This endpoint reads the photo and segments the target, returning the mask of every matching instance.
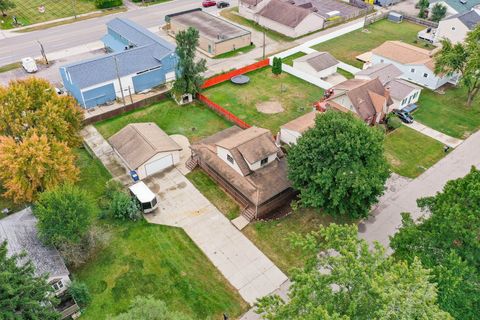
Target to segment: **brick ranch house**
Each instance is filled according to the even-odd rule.
[[[192,157],[187,164],[190,168],[197,164],[231,195],[243,208],[242,215],[250,220],[264,218],[278,210],[290,204],[291,200],[296,196],[296,192],[292,189],[291,184],[287,177],[287,164],[283,152],[276,144],[269,130],[257,127],[253,127],[243,130],[237,126],[233,126],[204,139],[191,146]]]

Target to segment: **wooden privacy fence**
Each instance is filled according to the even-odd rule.
[[[228,81],[233,77],[239,75],[259,69],[265,67],[269,65],[269,60],[268,58],[266,59],[258,62],[229,72],[207,79],[204,83],[201,89],[205,89],[215,85],[223,82]]]
[[[202,102],[221,116],[225,118],[225,119],[234,123],[240,127],[244,129],[251,127],[251,126],[244,121],[239,118],[235,115],[209,99],[203,95],[198,93],[197,98],[197,99]]]

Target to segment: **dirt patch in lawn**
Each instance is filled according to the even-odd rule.
[[[256,107],[258,111],[267,114],[274,114],[279,113],[284,111],[284,110],[280,102],[274,100],[270,100],[270,101],[263,102],[257,105]]]

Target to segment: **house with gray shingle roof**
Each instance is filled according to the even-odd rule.
[[[331,75],[337,72],[337,68],[339,61],[334,58],[330,53],[326,52],[314,52],[293,60],[293,67],[300,70],[308,73],[320,78],[326,78]]]
[[[480,9],[472,9],[472,10],[454,15],[448,17],[440,21],[437,29],[435,35],[434,42],[439,42],[443,39],[449,39],[453,43],[459,43],[464,41],[468,33],[476,27],[480,22]]]
[[[153,33],[129,20],[121,18],[115,18],[107,23],[107,34],[101,39],[108,54],[70,64],[60,67],[60,73],[65,87],[70,94],[74,96],[82,107],[89,108],[109,102],[122,97],[122,89],[124,97],[134,93],[141,92],[166,83],[175,79],[175,74],[177,62],[174,45],[163,39]]]

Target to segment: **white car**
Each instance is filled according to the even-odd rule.
[[[34,73],[38,71],[38,68],[34,59],[30,57],[26,57],[21,60],[22,66],[25,70],[26,72],[30,73]]]

